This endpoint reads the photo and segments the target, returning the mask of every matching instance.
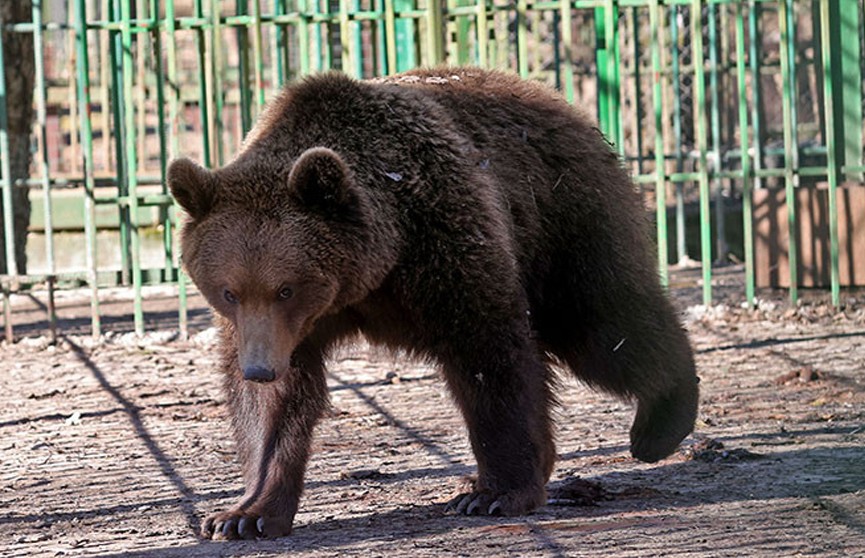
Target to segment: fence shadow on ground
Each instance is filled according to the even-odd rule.
[[[865,523],[845,510],[822,499],[833,496],[865,490],[865,473],[859,465],[865,460],[865,447],[847,446],[766,454],[755,462],[748,462],[747,473],[754,477],[747,494],[728,490],[730,477],[743,474],[742,464],[690,461],[662,465],[652,469],[588,477],[613,493],[621,489],[647,488],[643,507],[655,511],[689,510],[694,506],[789,498],[805,498],[820,505],[850,529],[865,535]],[[146,558],[181,556],[269,556],[320,549],[331,550],[368,542],[400,540],[409,546],[412,540],[429,535],[467,528],[481,531],[512,528],[537,539],[550,556],[566,556],[566,547],[556,544],[556,528],[568,520],[586,519],[586,522],[568,523],[566,531],[628,531],[654,518],[627,517],[598,522],[606,516],[614,516],[622,511],[615,506],[577,507],[546,506],[542,511],[544,518],[533,515],[522,518],[490,518],[445,516],[444,503],[403,507],[383,513],[371,509],[368,515],[346,519],[334,518],[298,526],[292,536],[272,541],[240,541],[222,542],[200,541],[197,545],[113,554],[105,557]],[[685,493],[667,494],[655,491],[657,477],[691,477],[696,469],[703,475],[703,485]],[[793,481],[807,474],[824,475],[830,474],[841,481],[804,484]],[[832,470],[802,470],[802,462],[831,464]],[[779,483],[776,479],[786,479],[791,482]],[[453,471],[455,479],[462,471]]]

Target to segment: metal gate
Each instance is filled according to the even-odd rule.
[[[119,284],[132,287],[135,332],[145,331],[144,287],[156,284],[176,288],[179,329],[186,334],[186,285],[176,249],[177,213],[163,181],[167,162],[182,153],[213,167],[229,161],[265,103],[285,82],[308,73],[336,69],[361,78],[389,74],[419,65],[470,64],[513,70],[525,78],[545,81],[598,119],[600,128],[622,155],[656,220],[661,278],[667,282],[669,262],[700,261],[704,304],[712,304],[713,267],[729,259],[744,261],[742,301],[752,305],[756,297],[755,242],[765,241],[754,229],[756,191],[780,191],[785,238],[794,239],[802,232],[796,194],[810,187],[825,190],[829,288],[833,305],[840,305],[842,246],[839,240],[839,191],[863,187],[863,86],[865,39],[861,0],[77,0],[34,0],[30,20],[0,23],[3,34],[32,34],[34,49],[35,154],[29,177],[10,177],[8,76],[20,61],[4,59],[0,77],[0,150],[5,271],[1,279],[7,340],[13,338],[11,298],[27,292],[46,292],[49,323],[56,324],[55,289],[89,288],[92,334],[101,335],[100,301],[105,288]],[[14,191],[28,188],[31,205],[27,253],[39,253],[40,264],[21,271],[15,258]],[[798,242],[783,245],[791,303],[797,301],[801,266]],[[843,227],[865,226],[856,214]],[[61,256],[78,250],[65,265]]]

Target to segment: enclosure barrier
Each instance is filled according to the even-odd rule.
[[[88,286],[92,334],[100,336],[100,293],[111,284],[132,286],[135,332],[144,333],[143,286],[157,284],[176,285],[181,334],[186,334],[186,284],[176,248],[177,211],[164,183],[167,162],[179,155],[189,155],[210,167],[228,162],[268,99],[288,80],[333,68],[361,78],[390,74],[420,65],[469,64],[513,70],[525,78],[545,81],[592,116],[626,163],[656,219],[660,276],[667,283],[669,262],[700,260],[704,304],[713,303],[713,265],[732,257],[744,261],[744,302],[752,305],[756,298],[754,208],[756,190],[778,188],[786,205],[786,253],[790,302],[798,301],[799,271],[797,191],[820,182],[827,189],[830,293],[833,305],[840,305],[838,189],[863,186],[863,85],[865,41],[863,0],[240,0],[33,0],[32,19],[24,22],[0,21],[3,34],[32,34],[35,53],[36,154],[30,178],[10,177],[7,92],[4,72],[0,72],[0,161],[6,274],[1,275],[6,339],[13,339],[12,296],[45,289],[51,331],[55,332],[54,288]],[[44,263],[38,271],[17,269],[12,192],[27,187],[34,199],[30,222],[31,237],[43,239]],[[55,243],[68,230],[80,232],[78,260],[61,268]],[[107,252],[98,243],[107,230],[117,234],[116,262],[106,263]],[[142,261],[143,242],[158,233],[157,263]],[[686,230],[691,206],[699,213],[696,236]],[[0,45],[2,67],[23,62],[4,60]],[[727,221],[741,214],[733,227]]]

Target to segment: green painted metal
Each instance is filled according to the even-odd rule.
[[[854,40],[863,28],[863,17],[850,0],[833,0],[830,4],[829,24],[831,37],[831,51],[833,55],[832,75],[833,85],[838,95],[833,118],[835,129],[836,156],[838,166],[862,167],[863,163],[863,103],[862,99],[863,91],[862,56],[860,41]],[[863,181],[862,171],[845,173],[851,178]]]
[[[416,26],[414,20],[405,17],[401,17],[403,13],[414,9],[414,0],[390,0],[393,2],[395,11],[398,15],[394,26],[396,59],[394,68],[399,72],[408,70],[418,65],[416,53]]]
[[[679,43],[679,23],[677,19],[680,12],[678,8],[674,6],[670,11],[670,26],[671,60],[670,67],[673,95],[672,112],[675,167],[676,173],[682,173],[684,168],[684,157],[682,141],[683,134],[682,127],[682,112],[681,77],[679,60],[681,55]],[[687,256],[685,217],[684,181],[675,181],[676,258],[677,262],[684,262]]]
[[[140,258],[140,233],[138,225],[138,158],[136,150],[136,124],[133,110],[123,110],[125,118],[121,127],[126,133],[121,135],[125,148],[124,166],[126,170],[126,192],[129,197],[128,208],[132,273],[132,283],[134,298],[133,312],[135,332],[142,336],[144,332],[144,323],[142,299],[142,272]],[[134,107],[133,88],[133,55],[131,11],[129,2],[123,2],[120,9],[121,23],[121,39],[123,48],[121,69],[122,77],[122,98],[126,107]]]
[[[4,222],[4,236],[7,273],[11,278],[12,288],[17,287],[17,260],[14,245],[14,231],[12,197],[12,189],[8,127],[7,100],[5,73],[5,59],[2,41],[0,41],[0,70],[0,94],[0,169],[2,184],[3,214]],[[5,336],[7,343],[12,343],[14,339],[12,325],[11,296],[11,289],[4,281],[3,290]],[[0,32],[4,32],[5,22],[0,16]]]
[[[521,77],[527,78],[529,74],[529,60],[527,40],[528,0],[517,0],[516,4],[517,44],[517,71]]]
[[[32,22],[3,27],[3,32],[33,33],[40,54],[51,37],[74,33],[77,56],[70,63],[78,102],[69,112],[78,156],[71,171],[58,169],[70,157],[49,155],[55,144],[52,115],[65,114],[52,69],[37,53],[36,138],[40,147],[34,176],[22,186],[1,180],[5,216],[10,215],[13,187],[32,187],[34,231],[47,234],[43,258],[50,263],[37,272],[0,277],[5,315],[11,316],[10,299],[22,289],[65,287],[81,280],[90,290],[93,335],[101,334],[99,287],[120,283],[132,287],[136,332],[143,332],[143,285],[165,282],[177,285],[179,319],[184,336],[188,321],[186,283],[176,251],[177,210],[163,182],[168,161],[188,153],[212,167],[230,160],[270,94],[291,78],[335,67],[356,76],[391,74],[423,64],[468,63],[505,68],[558,86],[568,101],[587,105],[641,188],[651,188],[658,243],[659,274],[669,283],[668,210],[676,212],[677,259],[701,251],[703,303],[712,304],[713,250],[718,259],[726,257],[724,222],[734,205],[722,190],[741,197],[745,302],[756,300],[752,193],[764,185],[782,183],[784,196],[791,201],[805,180],[827,180],[830,190],[831,300],[839,302],[837,207],[834,196],[842,180],[862,183],[862,1],[814,0],[814,11],[792,0],[493,0],[251,0],[74,0],[72,24],[42,22],[43,7],[58,0],[35,0]],[[61,224],[78,223],[85,237],[83,265],[77,270],[53,269],[56,251],[51,242]],[[822,94],[814,106],[822,116],[819,124],[800,119],[801,92],[796,77],[812,80]],[[119,266],[107,268],[95,240],[105,227],[118,227],[120,237]],[[4,83],[0,77],[0,172],[8,176],[9,154]],[[160,258],[144,261],[142,238],[148,227],[158,227]],[[6,217],[4,231],[8,264],[14,266],[12,219]],[[797,250],[792,245],[790,301],[797,301]],[[766,106],[767,90],[776,82],[782,91],[777,106]],[[798,216],[792,211],[784,227],[792,239],[799,228]],[[821,54],[817,63],[797,55],[808,47]],[[699,210],[699,226],[685,225],[691,209]],[[113,211],[117,217],[105,220],[103,211]]]
[[[652,78],[653,105],[655,136],[654,148],[656,211],[657,237],[659,272],[663,286],[669,285],[667,234],[667,215],[665,167],[664,154],[663,119],[663,98],[661,51],[662,22],[658,0],[653,0],[650,5],[649,15],[650,19]]]
[[[476,5],[477,7],[476,23],[477,29],[477,54],[476,63],[481,66],[485,67],[488,65],[490,45],[489,36],[489,15],[487,7],[487,0],[479,0]]]
[[[829,219],[830,245],[830,274],[832,303],[836,306],[840,306],[840,270],[837,195],[838,180],[837,153],[838,146],[836,144],[838,137],[835,133],[835,125],[834,114],[836,101],[834,95],[835,71],[835,58],[830,48],[823,48],[822,53],[824,98],[825,116],[825,138],[827,150],[828,205]],[[820,18],[820,36],[824,46],[831,44],[833,30],[830,19],[832,10],[832,0],[819,0]]]
[[[47,309],[50,337],[53,343],[57,340],[57,318],[54,297],[54,274],[55,270],[54,239],[50,176],[47,145],[47,108],[46,89],[44,65],[44,34],[45,30],[42,20],[42,14],[43,8],[41,0],[32,0],[32,20],[35,27],[33,33],[35,65],[35,98],[38,132],[37,137],[40,147],[41,156],[38,163],[43,199],[45,245],[46,251],[45,257],[48,264],[47,276]]]
[[[748,96],[746,57],[744,5],[740,3],[736,7],[735,31],[736,55],[736,67],[738,98],[738,123],[739,127],[742,181],[743,226],[743,247],[745,266],[745,298],[748,308],[752,308],[755,303],[755,283],[753,221],[753,200],[752,196],[753,182],[751,174],[751,158],[749,154]]]
[[[250,66],[249,62],[250,54],[248,30],[245,26],[237,26],[236,30],[238,47],[240,108],[242,133],[244,136],[251,130],[253,122],[251,97],[253,93],[250,84]],[[236,0],[236,15],[241,16],[246,16],[248,12],[248,0]],[[215,33],[213,43],[214,52],[219,43]]]
[[[96,259],[95,188],[93,156],[93,138],[91,123],[90,73],[86,24],[86,0],[76,0],[75,32],[77,80],[76,79],[78,100],[84,176],[84,211],[85,257],[88,283],[91,290],[91,332],[94,338],[101,336],[101,321],[99,303],[98,264]]]
[[[563,51],[560,74],[561,74],[562,92],[569,103],[573,103],[575,99],[574,78],[574,66],[572,46],[574,42],[573,35],[573,11],[571,8],[570,0],[560,0],[559,14],[561,33],[560,32]],[[558,53],[558,47],[555,52]]]
[[[698,154],[700,226],[701,260],[703,289],[703,304],[709,306],[712,302],[712,257],[710,199],[708,159],[708,142],[706,126],[706,106],[705,73],[703,65],[703,28],[701,15],[704,4],[703,0],[692,0],[691,8],[693,35],[692,42],[692,58],[694,62],[695,108],[695,126]]]
[[[760,58],[762,50],[760,46],[760,36],[758,32],[758,23],[761,9],[761,5],[754,0],[749,0],[748,38],[749,44],[749,63],[751,75],[752,116],[753,138],[753,170],[755,177],[754,187],[759,188],[763,185],[759,172],[762,168],[763,156],[763,136],[762,115],[761,111],[762,101],[760,77]]]
[[[710,187],[714,195],[716,238],[715,262],[722,264],[727,256],[728,248],[726,240],[725,216],[726,212],[722,181],[720,174],[723,169],[723,163],[721,157],[721,140],[719,67],[718,56],[721,46],[720,40],[717,29],[717,15],[716,5],[709,3],[706,8],[708,24],[708,42],[710,117],[711,143],[711,163],[713,178],[710,182]]]
[[[794,173],[794,156],[798,151],[796,139],[797,135],[794,114],[796,101],[795,92],[795,29],[792,25],[792,4],[790,0],[784,0],[779,7],[780,51],[780,59],[782,86],[782,105],[783,125],[785,194],[787,202],[788,253],[789,271],[789,295],[791,304],[796,304],[798,297],[798,254],[799,250],[795,240],[798,227],[795,194],[796,183]]]

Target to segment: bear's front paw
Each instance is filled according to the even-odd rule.
[[[263,515],[252,511],[235,509],[210,515],[202,524],[202,536],[207,539],[222,540],[268,538],[274,538],[289,535],[292,529],[293,517]]]
[[[499,492],[484,490],[477,490],[459,495],[450,501],[446,507],[445,513],[463,515],[517,516],[530,513],[542,505],[546,499],[545,491],[541,489],[521,489]]]

